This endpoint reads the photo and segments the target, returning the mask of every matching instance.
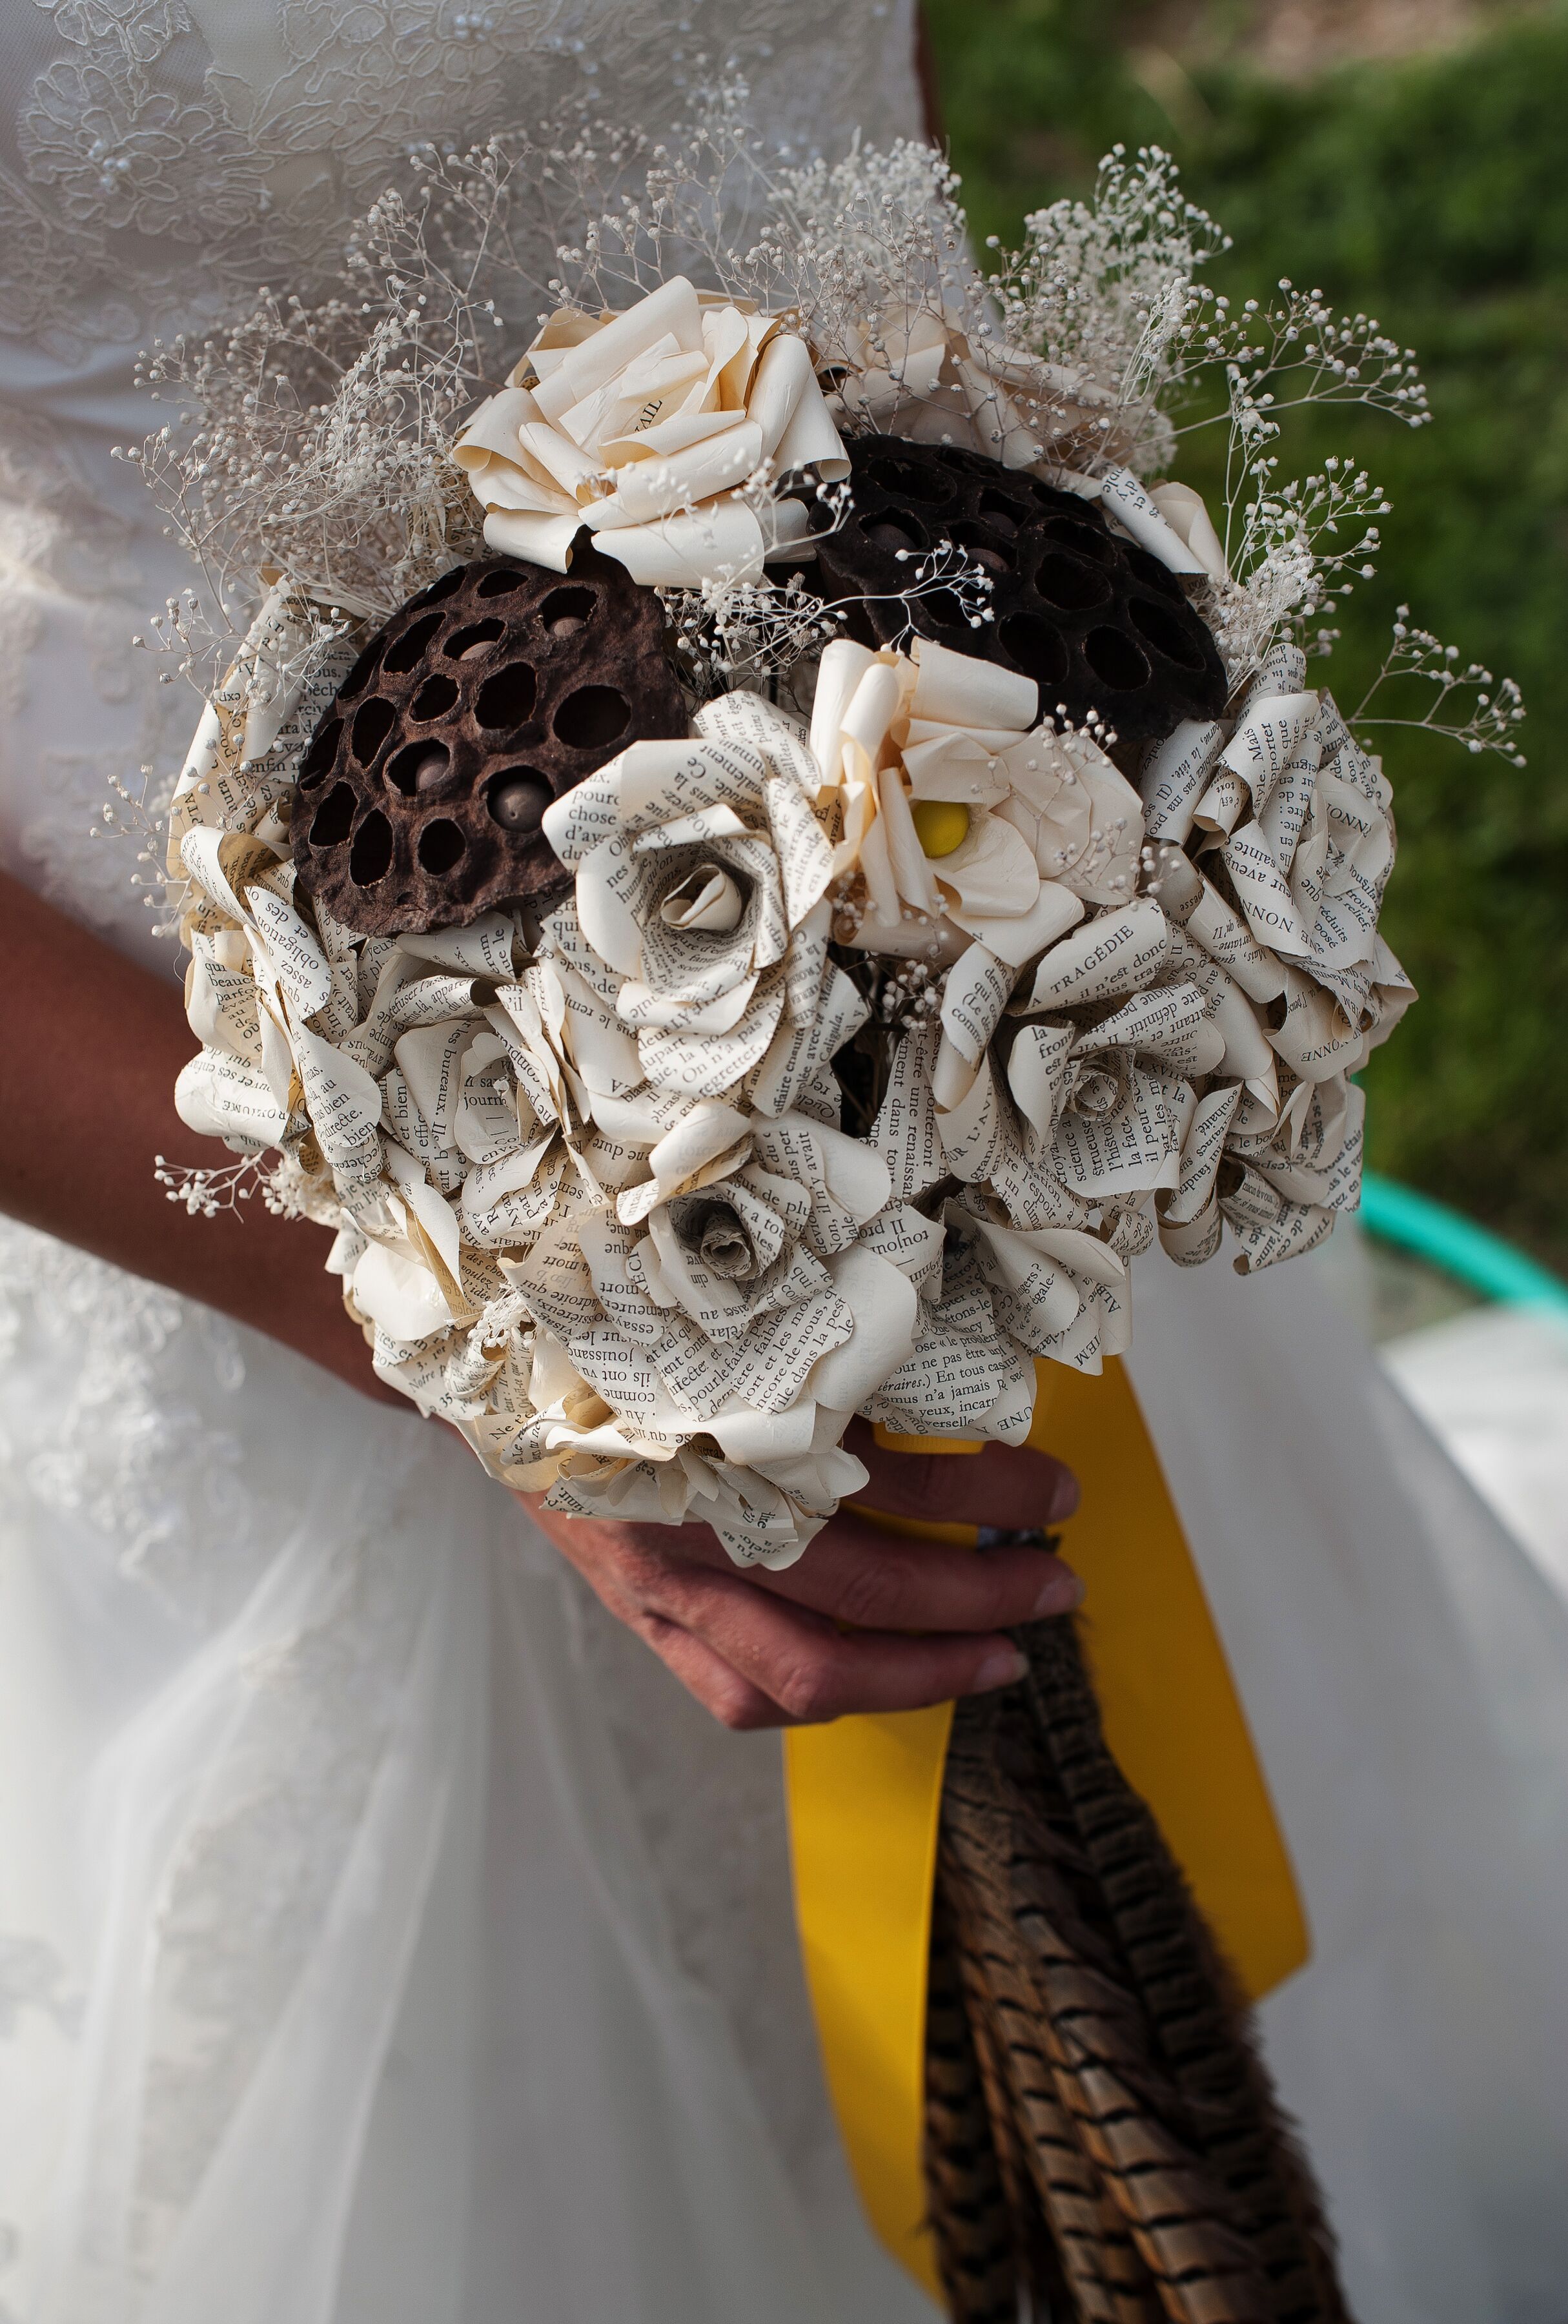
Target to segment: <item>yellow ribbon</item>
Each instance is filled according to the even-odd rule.
[[[1131,1386],[1120,1362],[1111,1361],[1097,1379],[1042,1362],[1031,1444],[1067,1461],[1082,1484],[1081,1508],[1065,1528],[1065,1553],[1085,1582],[1084,1631],[1111,1747],[1129,1780],[1150,1805],[1210,1924],[1248,1993],[1258,1999],[1306,1960],[1310,1942],[1290,1863],[1199,1577]],[[830,2090],[861,2195],[872,2226],[889,2251],[940,2301],[920,2163],[927,1949],[942,1777],[953,1705],[789,1730],[785,1746],[798,1922]],[[909,1450],[961,1450],[949,1440],[892,1440]],[[972,1529],[900,1527],[971,1540]]]

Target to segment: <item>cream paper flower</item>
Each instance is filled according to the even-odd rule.
[[[855,429],[872,429],[919,441],[959,445],[1013,468],[1037,469],[1051,456],[1059,465],[1076,466],[1112,448],[1107,434],[1118,411],[1117,399],[1082,375],[1001,341],[972,339],[959,320],[928,305],[890,305],[873,329],[857,324],[845,347],[835,351],[837,405]]]
[[[928,306],[890,306],[873,331],[858,325],[829,367],[837,380],[834,405],[854,432],[869,429],[916,441],[959,446],[1102,504],[1114,523],[1171,570],[1198,579],[1229,579],[1223,551],[1201,497],[1192,487],[1175,482],[1145,487],[1117,458],[1130,449],[1121,400],[1084,375],[997,339],[971,337],[959,320]]]
[[[552,1459],[563,1482],[551,1505],[623,1514],[687,1509],[690,1494],[721,1497],[720,1515],[707,1514],[739,1555],[788,1563],[816,1524],[778,1539],[776,1495],[795,1500],[804,1519],[829,1515],[844,1457],[835,1451],[850,1416],[876,1382],[907,1356],[912,1342],[917,1301],[904,1274],[858,1241],[862,1228],[888,1204],[887,1168],[869,1148],[821,1120],[789,1112],[773,1120],[707,1101],[681,1110],[615,1204],[555,1220],[524,1256],[501,1263],[539,1326],[534,1365],[556,1364],[557,1390],[541,1373],[511,1454],[541,1481]],[[724,1497],[738,1491],[763,1512],[743,1524]],[[593,1391],[602,1406],[566,1406],[576,1383]],[[652,1464],[640,1483],[626,1480],[616,1464]],[[742,1470],[761,1480],[753,1487],[735,1481]]]
[[[1360,1140],[1335,1141],[1344,1108],[1330,1100],[1324,1128],[1311,1091],[1341,1089],[1398,1021],[1415,991],[1377,928],[1382,898],[1396,851],[1389,786],[1379,762],[1353,741],[1330,696],[1305,687],[1305,659],[1296,647],[1280,646],[1266,660],[1233,724],[1186,723],[1155,752],[1142,779],[1151,850],[1148,882],[1172,924],[1173,938],[1228,1038],[1223,1072],[1242,1084],[1224,1147],[1238,1167],[1204,1167],[1201,1203],[1185,1196],[1162,1213],[1161,1237],[1174,1255],[1195,1264],[1218,1247],[1222,1212],[1237,1226],[1250,1268],[1294,1253],[1305,1233],[1328,1230],[1278,1205],[1253,1166],[1259,1144],[1293,1162],[1304,1135],[1333,1183],[1305,1205],[1318,1214],[1355,1204],[1360,1181]],[[1197,862],[1183,847],[1195,833],[1205,851]]]
[[[1038,686],[1019,675],[917,638],[909,656],[836,640],[824,653],[813,709],[810,745],[825,780],[817,808],[835,839],[833,869],[840,877],[858,872],[865,891],[858,925],[847,918],[838,934],[864,950],[953,959],[969,938],[1019,968],[1082,919],[1084,905],[1125,902],[1136,890],[1144,819],[1139,797],[1090,738],[1037,724]]]
[[[595,982],[635,1036],[642,1072],[652,1085],[693,1098],[715,1097],[745,1084],[760,1110],[778,1113],[794,1103],[866,1016],[864,1001],[827,954],[832,853],[814,811],[820,777],[797,723],[759,697],[737,693],[715,699],[698,713],[690,742],[640,742],[550,807],[543,826],[558,856],[576,872],[575,901],[552,917],[546,939]]]
[[[758,580],[767,555],[788,550],[807,530],[804,503],[777,497],[755,506],[739,492],[760,470],[777,479],[809,467],[826,483],[847,475],[849,464],[815,375],[810,347],[781,318],[695,288],[678,276],[623,313],[591,316],[568,307],[552,315],[502,389],[476,411],[457,438],[453,455],[485,511],[484,538],[491,548],[564,573],[581,526],[640,583],[696,586],[705,579]]]

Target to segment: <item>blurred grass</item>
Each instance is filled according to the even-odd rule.
[[[1429,736],[1385,729],[1378,738],[1396,788],[1400,850],[1384,927],[1424,997],[1367,1069],[1372,1165],[1447,1201],[1568,1271],[1568,7],[1501,22],[1463,47],[1432,55],[1340,68],[1288,87],[1246,65],[1153,46],[1167,16],[1138,0],[927,0],[944,122],[976,234],[1016,238],[1029,208],[1090,186],[1097,155],[1112,142],[1162,143],[1179,158],[1189,191],[1228,226],[1236,246],[1211,272],[1222,288],[1260,293],[1283,274],[1375,316],[1423,357],[1435,421],[1418,432],[1370,414],[1305,414],[1287,422],[1287,466],[1314,467],[1327,451],[1349,452],[1388,488],[1380,574],[1344,604],[1342,644],[1313,673],[1352,709],[1381,659],[1395,604],[1526,692],[1525,770]],[[1212,489],[1218,429],[1184,448],[1181,473]]]

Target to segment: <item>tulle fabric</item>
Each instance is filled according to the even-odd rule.
[[[928,2308],[873,2246],[857,2212],[824,2097],[790,1923],[777,1738],[723,1735],[601,1613],[519,1510],[440,1430],[375,1407],[242,1333],[246,1436],[275,1457],[247,1475],[248,1536],[221,1592],[176,1562],[127,1572],[125,1537],[26,1489],[7,1504],[0,1641],[0,1821],[13,2038],[0,2089],[0,2180],[10,2247],[9,2314],[37,2324],[579,2324],[918,2319]],[[68,1393],[71,1339],[27,1312],[0,1393],[8,1434],[37,1442],[50,1402]],[[212,1359],[195,1328],[159,1349],[167,1406]]]
[[[1304,1889],[1314,1948],[1311,1964],[1264,2006],[1265,2036],[1287,2102],[1301,2119],[1342,2242],[1352,2306],[1366,2324],[1562,2324],[1568,2274],[1568,1605],[1459,1475],[1328,1296],[1316,1259],[1242,1282],[1220,1263],[1185,1276],[1151,1254],[1136,1284],[1133,1376],[1213,1604]]]

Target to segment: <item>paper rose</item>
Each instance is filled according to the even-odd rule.
[[[838,406],[847,423],[928,442],[956,443],[1014,468],[1037,467],[1049,455],[1071,466],[1114,449],[1117,400],[1081,374],[995,339],[973,339],[957,318],[931,308],[903,303],[887,308],[873,326],[858,325],[834,353]]]
[[[761,469],[778,479],[808,467],[827,483],[844,477],[849,463],[816,381],[810,347],[781,318],[695,288],[678,276],[623,313],[595,316],[565,307],[549,319],[501,391],[471,416],[452,454],[485,511],[484,539],[490,547],[564,573],[581,526],[639,582],[696,586],[705,578],[760,579],[767,556],[788,550],[807,530],[806,509],[798,500],[766,498],[756,507],[738,493]]]
[[[832,853],[815,813],[819,774],[797,723],[759,697],[738,693],[718,698],[697,714],[690,742],[638,742],[549,808],[543,827],[563,862],[576,870],[575,902],[554,917],[548,935],[613,1003],[621,1022],[634,1031],[642,1073],[654,1087],[709,1098],[746,1082],[759,1108],[775,1113],[794,1103],[829,1056],[865,1019],[865,1005],[827,953]]]
[[[1143,825],[1140,798],[1093,740],[1036,724],[1039,690],[1033,680],[918,638],[909,656],[836,641],[824,653],[812,717],[811,750],[824,773],[832,825],[840,835],[834,868],[859,874],[864,895],[836,934],[866,951],[953,956],[967,937],[979,939],[999,958],[1019,967],[1082,918],[1085,903],[1116,903],[1136,891]]]

